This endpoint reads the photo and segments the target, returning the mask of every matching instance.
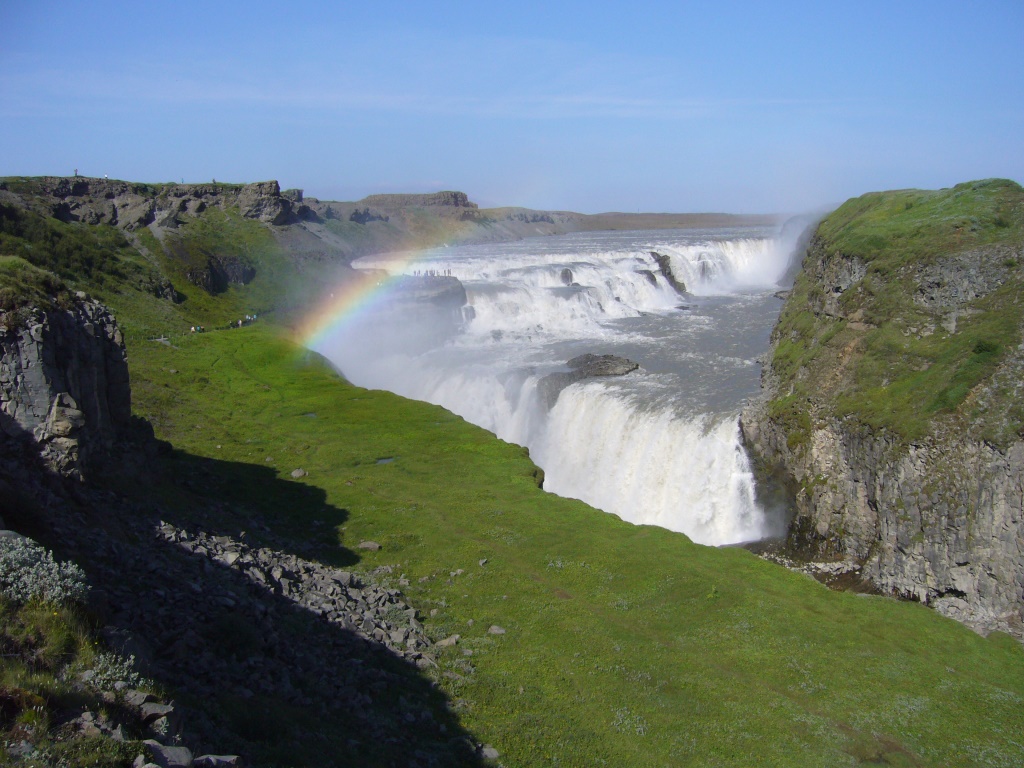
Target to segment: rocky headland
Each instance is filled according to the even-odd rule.
[[[825,219],[814,236],[772,338],[773,347],[763,371],[764,397],[742,413],[743,435],[765,470],[784,476],[793,491],[796,515],[789,537],[790,547],[804,554],[847,561],[882,592],[920,601],[985,633],[999,629],[1024,640],[1024,457],[1021,379],[1024,369],[1021,295],[1024,252],[1021,215],[1024,192],[1015,183],[989,180],[932,193],[913,191],[870,195],[851,201]]]

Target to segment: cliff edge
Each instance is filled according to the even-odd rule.
[[[743,437],[765,470],[781,471],[795,495],[795,513],[788,544],[811,555],[854,560],[881,591],[920,601],[982,632],[1002,630],[1024,640],[1024,343],[1024,190],[1012,181],[986,180],[934,192],[914,190],[870,194],[847,202],[820,223],[772,337],[772,348],[763,373],[763,396],[742,414]]]
[[[5,294],[0,311],[0,445],[8,454],[34,446],[46,466],[64,476],[80,480],[127,435],[131,420],[131,397],[125,345],[116,321],[108,309],[81,292],[71,294],[53,277],[17,258],[5,257],[0,265],[6,282],[13,283],[12,274],[17,273],[26,282],[47,282],[60,294],[20,305],[13,295]]]

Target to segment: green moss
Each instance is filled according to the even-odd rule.
[[[922,267],[948,256],[982,246],[1024,243],[1024,190],[1012,181],[991,180],[970,183],[935,192],[912,190],[870,194],[847,202],[820,224],[814,249],[817,258],[857,258],[867,265],[867,275],[839,299],[844,315],[859,318],[856,325],[813,313],[819,286],[812,285],[808,273],[801,274],[778,323],[773,366],[790,398],[817,405],[822,415],[851,419],[904,440],[917,440],[932,430],[933,419],[961,412],[979,386],[988,384],[1004,359],[1021,341],[1022,308],[1017,303],[1024,286],[1019,270],[1007,259],[992,267],[1005,270],[1001,286],[958,312],[955,334],[943,329],[944,316],[915,302],[915,276]],[[996,406],[1008,421],[997,429],[982,429],[984,439],[1012,436],[1024,429],[1021,409],[1008,389]],[[786,423],[797,423],[791,413]]]
[[[67,286],[54,274],[34,266],[20,257],[0,255],[0,311],[9,313],[35,306],[45,310],[57,305],[68,305],[72,301]]]

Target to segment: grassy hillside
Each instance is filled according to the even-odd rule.
[[[929,432],[936,418],[963,417],[962,425],[988,440],[1004,444],[1024,430],[1024,413],[1010,385],[993,378],[1001,366],[1017,371],[1023,309],[1018,302],[1024,288],[1024,189],[1010,180],[987,180],[936,191],[908,190],[868,194],[845,203],[823,221],[777,327],[773,368],[788,389],[773,405],[774,414],[788,416],[794,441],[806,438],[812,415],[848,417],[873,428],[884,428],[901,439],[914,440]],[[827,284],[826,271],[843,262],[861,265],[864,274],[844,290]],[[839,293],[835,310],[825,311],[829,292]],[[1000,390],[983,399],[983,409],[978,398],[991,385]]]
[[[124,278],[102,279],[69,271],[66,280],[102,294],[127,330],[135,409],[177,450],[157,460],[143,485],[115,476],[111,487],[144,506],[156,499],[176,517],[215,507],[240,516],[252,510],[296,552],[313,552],[321,560],[365,572],[392,565],[391,584],[405,592],[434,640],[459,634],[459,643],[440,651],[438,668],[422,672],[445,697],[449,711],[477,740],[495,745],[505,766],[678,766],[1018,765],[1024,762],[1024,648],[1003,635],[983,638],[919,605],[832,591],[738,549],[711,549],[659,528],[639,526],[539,490],[538,471],[525,452],[439,408],[349,385],[319,358],[293,345],[271,322],[195,335],[185,332],[196,321],[214,327],[269,300],[292,269],[256,230],[228,216],[181,235],[193,255],[215,247],[266,266],[275,281],[233,287],[219,296],[190,295],[182,304],[158,298]],[[257,765],[385,764],[381,758],[347,750],[345,729],[324,717],[321,702],[256,718],[255,704],[240,709],[226,692],[222,700],[189,701],[190,707],[207,708],[263,744]],[[150,256],[128,250],[117,258],[172,277],[181,262],[142,237]],[[282,745],[292,721],[322,724],[327,744]],[[99,243],[85,225],[60,225],[84,242]],[[383,545],[376,553],[358,548],[367,539]],[[273,724],[252,736],[255,721]]]
[[[918,605],[836,592],[735,549],[710,549],[658,528],[638,527],[538,489],[535,468],[522,451],[438,408],[347,385],[317,360],[260,327],[183,338],[172,347],[153,344],[134,351],[136,410],[158,424],[160,434],[190,455],[221,460],[225,467],[272,466],[283,480],[299,466],[310,474],[299,481],[324,491],[327,507],[344,510],[342,519],[324,521],[324,505],[286,507],[259,487],[219,477],[224,501],[257,509],[290,537],[319,541],[323,557],[353,558],[359,551],[359,570],[389,564],[411,583],[404,590],[425,615],[426,628],[436,639],[461,634],[433,675],[470,732],[500,749],[504,765],[751,765],[843,765],[884,762],[897,765],[1012,765],[1024,758],[1014,734],[1024,729],[1024,649],[998,635],[986,640]],[[364,553],[355,547],[364,539],[382,543],[380,552]],[[487,633],[492,624],[507,630],[502,636]]]

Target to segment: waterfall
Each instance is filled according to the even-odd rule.
[[[757,356],[764,352],[779,303],[772,295],[789,262],[787,248],[769,233],[748,230],[663,233],[590,233],[510,243],[446,248],[427,254],[429,269],[459,278],[468,295],[462,330],[438,344],[412,352],[407,348],[388,350],[377,333],[388,324],[377,321],[359,327],[359,339],[335,338],[320,350],[337,363],[353,382],[441,405],[509,441],[528,446],[534,459],[546,472],[545,490],[576,498],[638,524],[654,524],[685,533],[699,543],[718,545],[758,539],[772,533],[772,525],[756,502],[753,474],[740,442],[737,417],[742,401],[757,392]],[[585,352],[622,354],[638,361],[643,369],[625,376],[582,380],[563,389],[552,406],[538,398],[538,382],[549,373],[564,371],[567,358]],[[688,295],[680,295],[665,279],[652,252],[668,257],[675,278],[685,283]],[[362,259],[357,267],[408,270],[408,262],[394,262],[385,256]]]

